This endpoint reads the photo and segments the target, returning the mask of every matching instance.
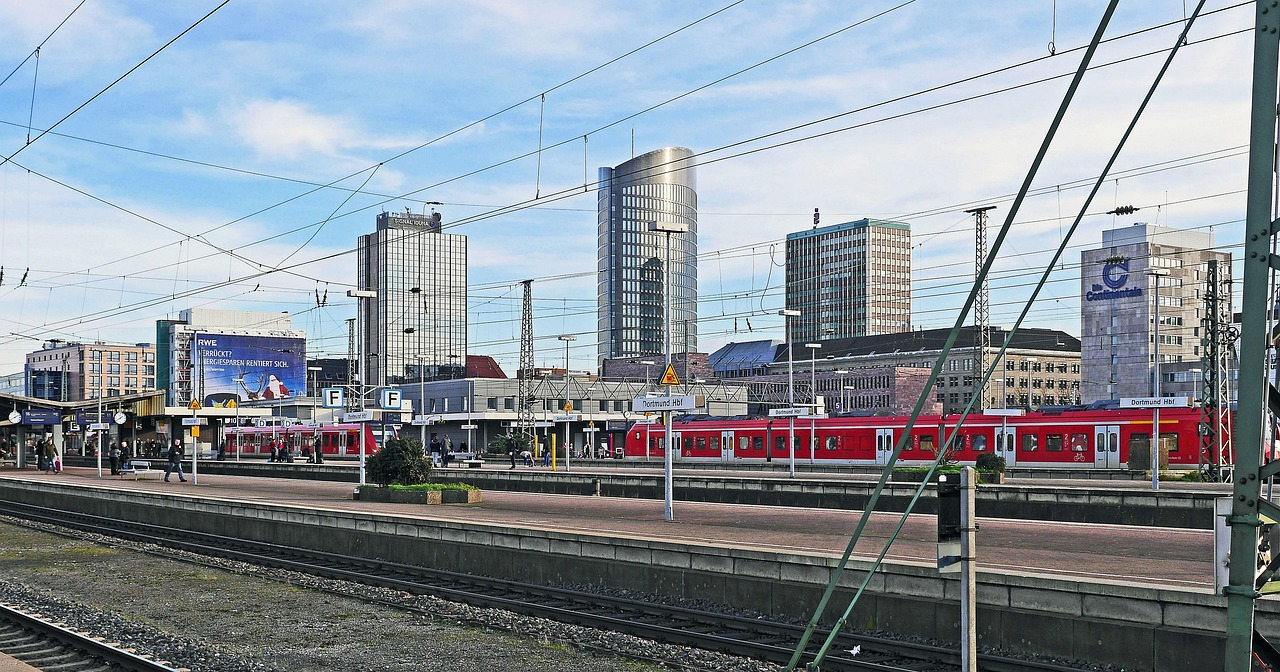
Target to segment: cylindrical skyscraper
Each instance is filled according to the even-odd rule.
[[[668,147],[643,154],[613,168],[599,169],[598,214],[598,348],[599,360],[663,355],[664,351],[663,305],[667,234],[649,231],[649,223],[657,221],[680,222],[689,225],[689,233],[671,235],[671,333],[673,354],[697,351],[697,206],[695,164],[691,149]]]

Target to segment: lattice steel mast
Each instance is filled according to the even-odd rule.
[[[350,412],[358,409],[357,394],[363,394],[363,386],[356,392],[358,369],[356,343],[356,320],[352,318],[346,320],[348,327],[348,353],[346,378],[348,390],[346,410]]]
[[[518,381],[518,428],[532,435],[534,424],[532,404],[534,364],[533,340],[532,280],[521,281],[523,293]]]
[[[975,381],[980,381],[987,366],[986,357],[991,346],[989,328],[989,291],[986,278],[982,274],[982,269],[987,259],[988,252],[987,241],[987,212],[996,208],[996,206],[985,206],[963,211],[974,216],[975,222],[975,282],[980,286],[974,304],[974,342],[973,369]],[[973,412],[981,412],[986,406],[985,387],[973,390],[977,401],[973,406]],[[1004,406],[1003,399],[1000,406]]]
[[[1230,481],[1232,474],[1233,453],[1228,371],[1238,330],[1231,326],[1231,279],[1229,274],[1223,274],[1217,260],[1208,260],[1203,316],[1201,320],[1203,338],[1200,441],[1200,464],[1202,473],[1210,480],[1220,482]]]

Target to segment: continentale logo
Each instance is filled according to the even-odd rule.
[[[1142,296],[1144,290],[1140,287],[1126,287],[1130,276],[1129,269],[1130,259],[1122,256],[1113,256],[1104,260],[1102,270],[1102,284],[1093,284],[1090,291],[1085,293],[1085,301],[1109,300]]]
[[[1129,264],[1130,260],[1127,258],[1113,258],[1108,259],[1104,264],[1102,272],[1103,283],[1110,289],[1119,289],[1126,284],[1129,278]]]

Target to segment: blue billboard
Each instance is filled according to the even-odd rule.
[[[305,338],[235,335],[211,333],[197,333],[192,340],[192,361],[197,373],[192,383],[205,407],[225,407],[231,399],[239,403],[246,401],[282,399],[306,394],[306,371]]]

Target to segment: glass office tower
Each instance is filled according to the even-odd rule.
[[[363,312],[363,341],[369,384],[400,384],[435,379],[464,377],[467,351],[467,239],[463,235],[443,233],[441,216],[437,213],[419,215],[407,211],[402,213],[382,213],[378,215],[376,232],[360,236],[358,263],[359,289],[377,291],[377,298],[360,300]]]
[[[599,360],[632,357],[661,357],[665,351],[663,312],[664,288],[669,278],[672,352],[694,352],[697,346],[697,206],[695,164],[692,150],[670,146],[641,155],[612,168],[600,168],[598,199],[598,354]],[[686,223],[689,227],[688,233],[671,234],[670,274],[666,274],[667,233],[649,231],[649,223],[657,221]]]

